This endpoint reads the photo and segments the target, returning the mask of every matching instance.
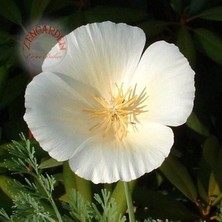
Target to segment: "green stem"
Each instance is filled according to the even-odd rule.
[[[38,169],[34,169],[36,170],[36,173],[37,175],[31,173],[30,175],[31,175],[35,178],[36,178],[38,182],[43,189],[44,191],[47,196],[48,201],[49,201],[53,209],[58,220],[58,222],[63,222],[62,218],[58,209],[54,201],[50,192],[46,189],[44,184],[40,176]]]
[[[118,215],[122,215],[125,214],[126,210],[127,210],[127,206],[125,193],[124,182],[120,181],[119,181],[115,187],[112,193],[111,198],[115,199],[115,200],[117,207],[117,213]],[[135,180],[128,183],[131,194],[132,194],[134,189],[136,185],[136,180]]]
[[[131,222],[135,222],[135,218],[133,205],[131,193],[129,188],[129,184],[126,182],[124,182],[124,185],[126,200],[128,208],[129,220]]]
[[[38,180],[45,192],[48,198],[48,200],[50,203],[55,213],[58,220],[58,222],[63,222],[62,218],[58,209],[51,195],[47,190],[42,182],[42,181],[39,177]]]
[[[49,197],[49,200],[52,206],[58,220],[58,222],[63,222],[62,218],[55,203],[52,197]]]

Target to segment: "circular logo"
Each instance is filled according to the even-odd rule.
[[[44,61],[44,66],[48,67],[57,65],[63,60],[66,54],[67,48],[67,43],[66,39],[63,35],[59,29],[54,26],[45,24],[41,24],[34,27],[29,30],[22,38],[22,45],[21,49],[22,59],[26,67],[34,69],[34,71],[40,71]]]

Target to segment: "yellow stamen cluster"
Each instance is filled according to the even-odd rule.
[[[110,95],[110,99],[108,100],[102,97],[94,97],[98,104],[99,105],[89,109],[85,110],[91,113],[91,118],[98,119],[98,123],[93,126],[90,130],[101,130],[104,137],[109,134],[114,134],[115,137],[120,141],[127,136],[129,126],[136,128],[136,124],[139,123],[137,116],[142,113],[147,112],[144,109],[146,105],[142,105],[147,98],[146,94],[145,89],[138,95],[136,95],[136,84],[133,89],[129,88],[124,94],[123,89],[123,84],[121,87],[117,87],[117,94],[114,96],[111,90]]]

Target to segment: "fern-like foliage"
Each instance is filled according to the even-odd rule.
[[[156,219],[149,218],[144,221],[145,222],[180,222],[178,221],[171,221],[167,219],[166,220]]]
[[[126,220],[125,216],[118,215],[117,212],[117,207],[114,199],[109,197],[112,195],[106,190],[105,189],[101,191],[101,197],[99,194],[95,194],[94,197],[95,203],[90,203],[85,201],[81,195],[73,189],[69,196],[69,201],[70,213],[73,219],[74,219],[81,222],[89,222],[93,221],[98,222],[125,222]]]
[[[14,217],[17,221],[17,219],[24,220],[24,214],[25,216],[25,220],[28,221],[50,222],[54,222],[55,221],[51,216],[44,208],[41,203],[40,203],[36,197],[33,197],[29,194],[23,192],[19,192],[18,195],[15,196],[13,200],[14,204],[13,208],[15,209],[13,213],[12,220]]]
[[[92,221],[93,216],[91,213],[91,205],[90,203],[85,201],[83,197],[81,196],[79,192],[77,192],[74,188],[69,194],[69,204],[68,208],[71,216],[75,221],[85,222]]]
[[[74,188],[68,195],[69,202],[65,204],[60,202],[58,208],[58,200],[54,200],[53,193],[56,181],[53,176],[43,172],[40,168],[36,157],[35,156],[35,148],[32,146],[30,141],[21,134],[21,142],[13,141],[9,147],[10,159],[5,160],[5,164],[12,174],[18,174],[22,176],[22,183],[16,180],[10,181],[8,185],[9,185],[12,195],[13,206],[11,215],[7,214],[4,209],[0,209],[0,221],[9,222],[85,222],[126,222],[126,217],[117,214],[117,207],[114,199],[110,198],[111,194],[107,190],[102,190],[101,196],[97,194],[94,195],[94,203],[87,202]],[[64,209],[59,208],[63,205]]]
[[[95,194],[94,198],[97,202],[102,208],[103,209],[103,213],[102,215],[95,204],[92,204],[94,216],[97,221],[106,222],[122,222],[126,221],[126,219],[125,217],[121,217],[121,215],[117,215],[117,207],[114,199],[112,198],[110,198],[110,192],[106,191],[107,190],[102,190],[102,197],[97,194]]]
[[[9,147],[10,159],[5,160],[5,164],[12,174],[17,174],[22,176],[20,182],[16,180],[12,180],[8,182],[12,195],[13,206],[11,216],[4,209],[0,209],[0,221],[7,222],[125,222],[127,218],[123,215],[119,215],[115,200],[111,197],[111,193],[106,190],[101,190],[101,194],[94,194],[94,201],[91,203],[87,202],[74,188],[67,194],[68,198],[68,203],[60,202],[54,198],[53,193],[57,181],[53,176],[43,172],[40,168],[36,157],[35,156],[35,148],[31,146],[31,142],[21,134],[22,142],[13,141]],[[171,222],[168,220],[162,220],[149,218],[143,221],[146,222]],[[221,215],[218,215],[217,219],[222,222]]]
[[[222,222],[222,205],[220,208],[220,212],[219,213],[216,217],[216,221],[221,222]],[[222,204],[222,203],[221,202],[221,204]]]
[[[50,221],[50,222],[61,221],[61,216],[55,203],[53,199],[52,193],[54,189],[55,179],[47,174],[43,174],[39,169],[38,161],[35,156],[35,148],[31,145],[30,141],[25,138],[23,134],[20,135],[22,141],[20,143],[16,141],[12,141],[12,143],[9,147],[9,151],[11,158],[6,160],[5,163],[6,167],[13,173],[11,174],[17,174],[21,175],[24,180],[23,184],[15,180],[7,182],[11,192],[13,204],[12,209],[12,215],[10,216],[2,209],[0,212],[1,220],[4,221],[37,221],[41,222]]]

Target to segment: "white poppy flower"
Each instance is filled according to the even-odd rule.
[[[43,65],[43,72],[35,77],[27,87],[25,98],[26,112],[24,118],[36,139],[44,150],[48,152],[50,156],[59,161],[68,161],[71,168],[76,174],[95,183],[111,183],[119,180],[130,181],[159,167],[168,155],[174,141],[173,131],[167,126],[177,126],[185,123],[193,108],[194,92],[194,73],[185,57],[181,54],[176,46],[162,41],[157,42],[148,47],[142,55],[145,43],[145,33],[139,28],[120,23],[105,22],[89,24],[78,28],[66,36],[67,46],[68,47],[66,57],[58,64],[52,64],[52,59],[46,58]],[[56,45],[51,51],[55,53],[58,47]]]

